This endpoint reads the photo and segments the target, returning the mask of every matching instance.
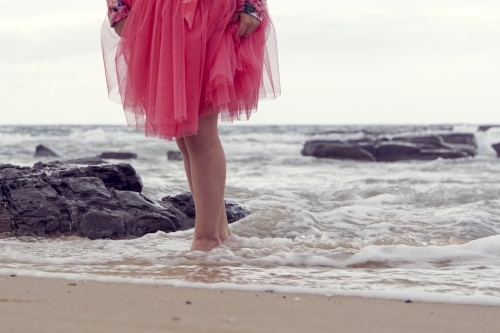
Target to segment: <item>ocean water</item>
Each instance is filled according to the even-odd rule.
[[[226,198],[243,204],[252,214],[230,226],[234,235],[228,243],[207,254],[189,252],[192,231],[165,234],[161,232],[132,240],[90,240],[73,237],[50,239],[30,237],[0,239],[0,274],[143,283],[220,288],[284,291],[463,303],[500,305],[500,162],[490,145],[500,141],[500,127],[479,133],[476,126],[452,126],[451,131],[475,133],[479,146],[479,156],[455,160],[415,161],[391,163],[376,163],[319,159],[301,156],[300,151],[305,140],[324,137],[337,138],[359,137],[362,126],[244,126],[230,125],[219,128],[229,164]],[[93,156],[111,150],[136,152],[140,158],[130,161],[144,180],[144,195],[156,199],[188,190],[181,162],[167,161],[165,151],[176,148],[173,142],[143,138],[142,134],[121,126],[2,126],[0,130],[0,162],[31,166],[40,159],[32,157],[37,144],[44,144],[56,151],[63,159]],[[370,126],[370,130],[435,132],[441,129],[433,127],[415,128],[410,126],[388,127]],[[330,130],[350,132],[325,135],[311,135]]]

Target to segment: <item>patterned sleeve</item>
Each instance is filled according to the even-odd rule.
[[[107,1],[108,9],[108,15],[111,26],[120,21],[128,16],[130,11],[130,7],[122,0],[105,0]]]
[[[266,9],[266,0],[238,0],[237,3],[237,11],[239,11],[250,15],[260,20],[262,20],[264,16]]]

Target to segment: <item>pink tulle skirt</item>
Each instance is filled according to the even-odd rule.
[[[108,89],[110,98],[123,104],[128,124],[145,131],[145,135],[169,139],[196,134],[199,119],[207,115],[217,113],[222,121],[248,118],[257,107],[259,100],[276,98],[280,93],[279,75],[274,27],[268,13],[259,26],[249,37],[240,39],[237,32],[239,21],[231,22],[236,8],[236,0],[198,0],[191,29],[183,15],[181,0],[129,0],[131,11],[123,30],[122,37],[118,37],[107,21],[103,24],[102,43]]]

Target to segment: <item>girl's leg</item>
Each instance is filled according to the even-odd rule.
[[[182,154],[184,166],[189,186],[191,193],[193,193],[193,188],[191,174],[191,169],[190,158],[188,150],[184,138],[179,138],[175,140],[178,146],[178,147]],[[222,242],[226,241],[230,233],[229,231],[227,218],[225,206],[224,202],[223,202],[220,215],[218,227],[219,238]]]
[[[217,128],[218,114],[203,117],[199,122],[198,135],[185,137],[184,141],[187,151],[189,168],[192,187],[192,192],[195,203],[196,215],[196,222],[192,250],[209,251],[220,244],[227,236],[227,228],[221,230],[221,236],[219,233],[219,227],[223,202],[226,174],[226,168],[224,152],[218,134]]]
[[[230,234],[228,222],[226,212],[225,205],[224,201],[221,208],[221,213],[218,226],[219,234],[219,236],[222,242],[226,241]]]
[[[191,194],[192,192],[193,194],[193,189],[192,185],[191,174],[190,159],[186,144],[184,138],[176,138],[176,142],[178,147],[182,154],[185,171],[187,178]]]

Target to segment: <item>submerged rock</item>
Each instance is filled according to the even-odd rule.
[[[141,194],[143,182],[130,164],[111,164],[96,158],[46,163],[38,162],[32,167],[21,167],[8,164],[0,165],[0,191],[1,196],[0,213],[0,233],[7,233],[11,235],[28,235],[51,236],[76,235],[92,239],[105,238],[116,239],[138,237],[159,231],[170,232],[189,229],[194,226],[193,216],[188,216],[181,210],[163,203],[157,203]],[[176,200],[180,206],[184,199],[188,207],[192,200],[184,195]],[[238,209],[245,210],[237,205],[233,211],[235,218],[241,218]]]
[[[477,144],[474,135],[469,133],[442,133],[444,134],[424,135],[411,135],[388,137],[380,137],[366,136],[362,139],[342,141],[334,140],[314,140],[306,142],[302,151],[302,155],[322,158],[345,159],[365,161],[391,161],[414,160],[433,160],[439,158],[459,158],[477,155]]]
[[[98,158],[105,159],[117,159],[121,160],[126,159],[137,159],[137,154],[128,152],[102,152],[98,157]]]
[[[497,155],[497,157],[500,157],[500,143],[495,143],[497,144],[493,144],[492,146],[495,151],[496,151]]]
[[[55,152],[48,148],[43,145],[38,145],[35,152],[34,157],[59,157]]]

